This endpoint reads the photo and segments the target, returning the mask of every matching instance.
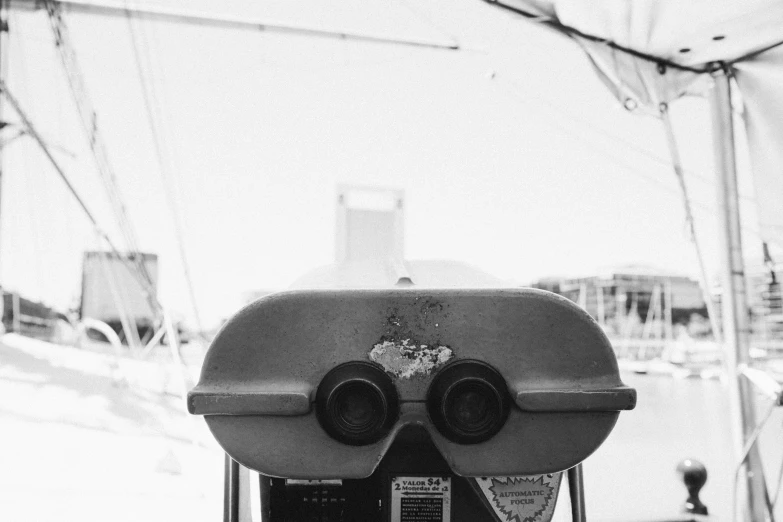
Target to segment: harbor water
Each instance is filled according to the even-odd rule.
[[[732,429],[727,385],[718,380],[680,379],[665,375],[643,375],[623,372],[623,381],[638,390],[638,404],[635,410],[621,414],[615,429],[601,448],[584,462],[588,520],[670,520],[680,512],[687,495],[675,469],[679,461],[685,458],[699,459],[708,469],[708,479],[700,497],[716,520],[731,520],[733,478],[736,466],[732,450]],[[783,428],[783,409],[778,408],[767,422],[760,441],[766,476],[773,498],[783,454],[783,446],[780,442]],[[757,402],[758,420],[769,406],[770,400],[759,395]],[[779,509],[775,512],[779,518],[783,512]]]

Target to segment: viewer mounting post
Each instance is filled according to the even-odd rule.
[[[738,372],[738,365],[750,363],[749,349],[750,333],[746,284],[742,251],[739,204],[731,96],[731,74],[724,66],[713,73],[715,83],[710,96],[713,125],[713,142],[714,146],[720,245],[722,294],[721,300],[725,362],[728,377],[734,432],[735,455],[740,456],[745,442],[756,426],[753,390],[749,382]],[[746,461],[742,493],[747,502],[740,500],[739,505],[745,507],[741,520],[766,521],[766,487],[758,446],[753,446],[749,452]]]

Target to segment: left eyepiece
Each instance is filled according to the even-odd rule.
[[[326,374],[319,385],[316,395],[316,412],[318,420],[323,429],[333,438],[345,444],[358,446],[371,444],[378,441],[387,435],[399,416],[399,400],[396,389],[390,377],[378,367],[366,362],[354,361],[337,366]]]

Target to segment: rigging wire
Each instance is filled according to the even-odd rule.
[[[45,4],[56,45],[77,110],[82,128],[86,136],[99,174],[103,182],[106,193],[114,211],[116,220],[127,247],[131,252],[131,262],[146,282],[144,286],[146,291],[155,287],[143,261],[135,234],[129,218],[125,204],[121,195],[114,171],[108,157],[108,153],[97,124],[97,114],[91,103],[75,51],[71,44],[68,27],[62,15],[62,5],[54,0],[45,0]],[[147,297],[153,310],[157,301],[151,293]]]
[[[526,95],[545,105],[553,111],[558,113],[563,118],[582,125],[592,133],[597,133],[602,135],[610,140],[618,142],[651,160],[667,168],[671,166],[671,159],[661,155],[622,136],[613,133],[595,124],[594,122],[579,116],[574,112],[565,110],[552,101],[537,93],[533,93],[529,90],[525,90]],[[683,168],[681,172],[713,187],[716,181],[705,173]],[[521,90],[524,88],[516,82],[508,79],[504,76],[501,80]],[[755,202],[756,198],[745,195],[741,195],[741,199],[751,202]],[[497,79],[499,75],[496,72],[493,79]]]
[[[20,191],[20,198],[28,214],[27,224],[33,241],[24,246],[33,247],[33,255],[29,256],[34,260],[34,287],[38,295],[42,296],[51,293],[45,291],[43,282],[45,273],[42,262],[42,255],[43,249],[41,241],[41,228],[38,214],[35,210],[34,202],[31,196],[36,189],[48,197],[48,184],[37,184],[33,177],[38,174],[38,169],[31,169],[27,155],[22,155],[21,160],[21,180],[24,190]],[[28,92],[28,79],[27,62],[21,40],[17,38],[11,39],[9,33],[8,44],[10,48],[11,43],[16,44],[15,56],[18,62],[18,71],[16,78],[22,92]],[[19,129],[18,137],[27,135],[26,129]]]
[[[32,125],[25,112],[23,112],[17,100],[8,89],[4,81],[0,78],[0,91],[6,98],[10,104],[18,114],[27,132],[39,145],[69,190],[84,213],[95,228],[100,228],[96,219],[74,187],[69,180],[67,176],[50,152],[48,147],[41,137]]]
[[[769,271],[771,284],[777,284],[777,276],[775,268],[776,264],[770,253],[769,246],[768,242],[764,241],[762,242],[763,262]]]
[[[651,183],[657,185],[659,189],[667,193],[679,195],[678,191],[667,184],[660,178],[640,170],[637,165],[633,165],[618,156],[616,150],[611,148],[603,148],[608,153],[605,157],[628,172],[646,180]],[[559,110],[557,114],[563,116],[563,122],[558,122],[554,120],[547,120],[551,124],[590,147],[595,148],[597,142],[586,138],[586,134],[563,124],[566,120],[571,124],[580,122],[580,120],[569,117]],[[532,101],[519,94],[518,90],[519,86],[514,82],[501,77],[495,73],[493,80],[500,79],[499,84],[505,84],[513,88],[503,88],[514,100],[524,103],[532,103]],[[706,211],[714,212],[714,204],[692,200],[692,205]],[[760,239],[761,235],[759,230],[744,224],[741,229]],[[598,132],[606,136],[615,139],[611,134]],[[666,166],[670,167],[671,163],[667,161]]]
[[[781,486],[783,485],[783,460],[781,460],[781,464],[778,470],[777,477],[777,486],[775,490],[775,494],[773,496],[771,500],[771,504],[773,508],[776,506],[778,501],[780,497]]]
[[[408,10],[415,17],[423,21],[432,28],[442,33],[449,40],[453,42],[460,42],[460,40],[453,34],[438,24],[429,16],[417,9],[416,9],[405,0],[398,0],[398,3]]]
[[[736,517],[737,511],[738,497],[737,492],[740,478],[740,474],[750,451],[755,445],[763,429],[778,406],[777,402],[773,401],[764,414],[761,421],[754,428],[750,435],[747,436],[746,441],[741,452],[741,457],[737,465],[733,476],[732,499],[732,517]],[[765,487],[766,506],[768,514],[770,517],[770,522],[774,522],[774,503],[770,501],[768,489]]]
[[[35,188],[39,191],[44,190],[45,184],[38,186],[32,178],[32,171],[38,169],[31,169],[27,161],[23,158],[21,171],[22,177],[23,194],[19,198],[28,216],[26,222],[29,233],[29,237],[33,241],[24,241],[25,250],[32,249],[32,255],[27,259],[32,259],[33,263],[27,262],[28,268],[34,268],[33,273],[33,291],[42,296],[49,292],[44,292],[43,283],[45,273],[42,263],[42,257],[43,247],[41,241],[41,228],[38,217],[38,213],[35,211],[33,198],[28,195],[34,193]],[[30,267],[29,264],[34,264],[34,267]]]
[[[159,131],[153,108],[157,109],[160,120],[160,107],[153,85],[148,86],[148,81],[144,72],[139,42],[133,22],[131,12],[127,9],[126,16],[130,32],[136,67],[142,93],[147,118],[153,142],[160,175],[175,234],[175,239],[183,269],[183,273],[187,286],[197,328],[199,332],[203,332],[203,327],[198,306],[190,268],[184,244],[184,232],[172,188],[172,182],[170,174],[170,162],[163,141],[163,137]],[[145,55],[148,64],[151,62],[148,51]],[[147,66],[151,70],[151,65]]]
[[[281,23],[277,21],[253,18],[211,14],[203,12],[178,10],[148,5],[136,4],[130,7],[136,14],[149,20],[184,23],[195,25],[259,31],[277,32],[358,41],[454,51],[464,50],[458,41],[442,42],[426,39],[388,34],[356,31],[337,28],[321,27],[292,22]],[[110,15],[121,15],[129,9],[120,5],[105,3],[98,3],[70,0],[43,0],[48,4],[52,2],[67,6],[71,11]]]
[[[676,190],[674,189],[657,176],[651,175],[626,162],[611,151],[614,149],[606,149],[611,152],[606,157],[616,164],[629,172],[631,172],[651,183],[657,185],[661,190],[669,193],[676,194]],[[595,148],[595,142],[585,138],[585,134],[567,126],[563,122],[559,122],[555,120],[549,120],[547,122],[591,148]],[[531,101],[519,95],[517,91],[513,89],[503,89],[516,100],[526,103],[530,103]],[[697,201],[696,205],[706,209],[711,207]],[[513,82],[505,81],[509,85],[516,87]]]
[[[722,332],[718,323],[714,300],[710,291],[709,281],[703,255],[697,233],[690,199],[678,147],[676,142],[667,104],[663,103],[660,106],[660,114],[664,127],[671,158],[671,163],[680,187],[690,239],[693,244],[697,259],[703,297],[707,308],[708,317],[712,327],[714,337],[718,345],[722,345]]]
[[[84,200],[72,184],[64,171],[52,154],[48,146],[34,127],[17,100],[10,91],[4,81],[0,78],[0,94],[4,95],[6,99],[16,112],[30,136],[35,140],[70,192],[95,230],[104,240],[111,250],[113,254],[117,256],[129,270],[132,276],[136,278],[147,294],[147,298],[156,310],[162,309],[148,285],[147,281],[136,269],[135,263],[127,257],[121,254],[107,232],[102,228],[94,215],[87,206]]]

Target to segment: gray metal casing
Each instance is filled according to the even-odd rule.
[[[265,296],[242,310],[224,326],[208,350],[199,384],[188,394],[188,411],[204,416],[211,431],[229,455],[243,465],[269,476],[308,479],[369,477],[401,428],[408,424],[423,425],[455,473],[465,476],[527,475],[562,471],[582,461],[601,445],[614,426],[620,410],[634,408],[637,394],[621,382],[612,346],[593,319],[569,300],[548,292],[529,289],[432,290],[413,287],[376,290],[331,290],[293,291]],[[318,424],[312,403],[322,377],[336,365],[350,361],[366,361],[373,347],[385,340],[408,340],[411,345],[448,346],[456,359],[480,359],[502,373],[515,404],[503,429],[487,442],[463,446],[446,440],[430,423],[425,406],[426,392],[434,374],[394,379],[401,402],[401,416],[386,439],[367,446],[348,446],[329,437]]]

